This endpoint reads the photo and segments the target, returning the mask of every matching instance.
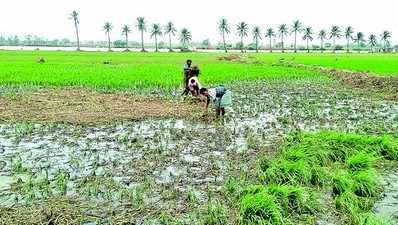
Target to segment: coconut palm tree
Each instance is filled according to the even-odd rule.
[[[79,34],[78,25],[80,21],[79,20],[79,12],[75,10],[74,9],[70,15],[69,19],[73,20],[74,22],[75,29],[77,42],[77,51],[80,51],[80,43]]]
[[[331,31],[330,38],[333,38],[333,53],[335,53],[336,47],[336,38],[340,38],[341,36],[341,31],[339,27],[337,26],[332,26]]]
[[[287,25],[285,24],[281,24],[278,28],[279,35],[281,38],[282,49],[282,53],[284,53],[284,37],[285,35],[288,31]]]
[[[345,30],[344,34],[347,41],[347,45],[346,50],[348,54],[350,51],[350,40],[354,39],[353,38],[352,34],[354,33],[354,29],[350,26],[348,26]]]
[[[172,22],[168,22],[166,26],[165,27],[165,34],[168,34],[169,38],[169,52],[170,52],[174,51],[172,50],[171,41],[171,36],[175,36],[175,32],[177,31],[173,23]]]
[[[162,33],[161,28],[159,24],[152,24],[151,37],[151,38],[154,37],[155,39],[155,52],[158,52],[158,46],[157,37],[162,35]]]
[[[141,33],[141,47],[142,47],[141,51],[144,52],[145,52],[144,43],[144,32],[146,32],[146,22],[144,17],[138,17],[137,19],[137,23],[136,25],[138,29]]]
[[[311,27],[308,27],[304,29],[304,33],[303,40],[306,40],[307,42],[307,50],[308,54],[310,52],[309,45],[309,41],[312,41],[313,39],[312,34],[313,36],[313,32]]]
[[[261,36],[261,31],[260,27],[256,26],[253,29],[253,37],[255,41],[256,49],[256,53],[258,53],[258,42],[260,38],[260,40],[262,39]]]
[[[389,42],[390,37],[391,39],[391,33],[388,31],[383,31],[381,35],[381,40],[383,43],[383,51],[386,51],[387,45]]]
[[[191,41],[192,37],[190,32],[187,28],[183,28],[180,33],[180,40],[182,44],[183,49],[187,49],[190,41]]]
[[[294,51],[296,54],[297,50],[297,34],[301,32],[302,26],[301,22],[299,20],[295,20],[297,21],[294,21],[292,27],[292,31],[290,32],[294,33]]]
[[[241,46],[241,50],[242,54],[244,52],[243,48],[244,48],[243,38],[246,36],[248,36],[248,30],[249,28],[247,23],[245,22],[241,22],[237,24],[237,32],[239,36],[241,39],[241,43],[239,44],[241,44],[240,48]]]
[[[111,46],[110,33],[113,28],[113,26],[110,22],[106,22],[103,27],[103,29],[107,35],[108,39],[108,51],[111,51]]]
[[[362,32],[358,32],[357,34],[356,32],[356,35],[354,39],[358,46],[357,45],[358,49],[358,53],[360,53],[361,45],[362,42],[363,44],[364,40],[364,34]]]
[[[126,50],[124,51],[129,51],[128,42],[128,36],[130,32],[131,34],[131,31],[130,26],[126,25],[125,24],[122,28],[122,35],[126,36],[125,37],[126,43]]]
[[[324,41],[327,37],[327,35],[326,30],[322,29],[319,33],[318,36],[321,41],[321,53],[323,53],[324,49]]]
[[[269,38],[270,53],[271,52],[272,54],[272,39],[275,35],[275,33],[273,29],[274,28],[268,28],[266,32],[266,35],[265,36]]]
[[[374,49],[377,45],[377,40],[376,35],[372,34],[369,36],[369,45],[371,49],[371,52],[374,53]]]
[[[225,35],[230,33],[230,30],[228,22],[226,19],[222,18],[222,20],[221,18],[218,24],[218,30],[222,35],[223,42],[225,53],[227,53],[227,48],[225,39]]]

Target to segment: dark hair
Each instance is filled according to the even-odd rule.
[[[190,63],[192,63],[192,61],[193,60],[189,59],[185,62]]]
[[[196,66],[192,67],[192,68],[190,72],[190,75],[193,76],[199,76],[200,71],[197,66]]]
[[[209,90],[206,88],[201,88],[199,91],[200,94],[205,94],[203,93]]]

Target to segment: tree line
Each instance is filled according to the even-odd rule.
[[[306,50],[310,53],[310,44],[317,36],[321,44],[320,49],[322,53],[325,50],[324,41],[330,39],[333,41],[332,52],[338,50],[336,43],[336,39],[340,39],[343,34],[347,42],[346,51],[350,53],[350,41],[356,42],[358,53],[361,49],[367,40],[367,45],[372,53],[376,51],[381,51],[385,52],[391,49],[391,42],[390,44],[391,33],[387,30],[382,32],[379,41],[376,34],[370,34],[366,41],[363,33],[359,32],[355,33],[353,27],[349,26],[342,31],[340,27],[335,25],[331,27],[329,32],[324,29],[320,30],[316,37],[312,27],[304,27],[300,21],[296,19],[289,29],[288,24],[280,24],[275,31],[273,28],[267,28],[264,34],[259,26],[254,26],[251,32],[254,42],[254,48],[257,53],[259,50],[259,43],[263,36],[269,39],[269,51],[273,52],[273,46],[272,39],[277,36],[280,38],[280,48],[283,53],[285,50],[285,38],[289,35],[294,35],[294,52],[297,52],[297,38],[302,34],[301,38],[306,41]],[[155,42],[155,51],[158,52],[158,37],[163,35],[168,35],[169,41],[169,50],[173,52],[171,42],[177,31],[176,27],[174,26],[173,22],[168,22],[163,28],[157,23],[151,24],[149,32],[151,37]],[[243,52],[245,51],[244,38],[249,37],[249,25],[243,21],[236,24],[236,32],[240,39],[240,43],[236,46]],[[227,19],[223,18],[218,23],[218,30],[222,37],[224,51],[228,53],[228,48],[225,37],[231,33],[231,28]],[[136,27],[141,35],[141,51],[145,52],[144,41],[144,33],[147,32],[147,23],[144,17],[138,17],[136,20]],[[191,32],[186,28],[182,28],[179,34],[179,39],[182,45],[182,51],[187,49],[192,38]],[[70,17],[74,22],[76,32],[77,44],[77,50],[80,50],[78,23],[79,25],[79,13],[74,9]],[[108,48],[111,52],[111,43],[110,36],[113,26],[110,22],[105,22],[103,29],[107,35],[108,39]],[[125,37],[126,51],[129,51],[128,40],[131,29],[129,25],[122,26],[122,33]]]
[[[144,43],[144,33],[149,32],[150,38],[154,40],[153,46],[156,52],[161,48],[166,48],[170,51],[177,47],[171,43],[177,34],[180,45],[176,46],[184,51],[188,51],[189,47],[194,44],[204,49],[212,49],[210,48],[222,49],[226,52],[231,49],[238,49],[242,52],[249,50],[255,50],[257,53],[262,47],[261,43],[264,37],[268,49],[271,53],[275,48],[284,52],[289,49],[295,52],[299,50],[305,50],[308,52],[317,50],[322,52],[327,49],[334,51],[344,49],[348,52],[355,50],[359,52],[363,49],[369,50],[371,52],[386,52],[394,50],[398,51],[398,45],[393,47],[391,43],[391,33],[387,30],[378,35],[372,34],[367,36],[362,32],[356,32],[352,26],[348,26],[343,29],[335,25],[328,29],[322,29],[316,34],[311,26],[303,26],[302,22],[298,20],[294,21],[290,26],[286,24],[282,24],[274,28],[270,27],[263,29],[259,26],[249,27],[249,24],[243,21],[236,24],[235,29],[225,18],[219,19],[217,29],[221,36],[222,42],[218,43],[216,47],[212,47],[208,38],[201,43],[192,43],[192,36],[189,28],[182,28],[179,32],[173,22],[168,22],[164,25],[157,23],[153,23],[149,25],[144,17],[136,17],[135,26],[140,35],[140,42],[130,41],[129,36],[133,30],[130,25],[123,25],[121,31],[121,36],[125,40],[116,40],[112,42],[110,33],[114,31],[113,23],[105,22],[102,28],[107,37],[107,41],[87,41],[83,42],[83,46],[92,47],[107,47],[110,52],[113,47],[124,48],[128,52],[130,47],[141,48],[142,53],[146,51]],[[80,16],[78,11],[74,9],[68,18],[72,21],[75,29],[76,41],[70,41],[68,38],[48,40],[44,38],[32,35],[26,35],[22,40],[17,35],[6,37],[0,36],[0,45],[8,45],[17,46],[21,45],[34,46],[77,46],[77,50],[81,50],[81,44],[79,32]],[[232,34],[234,30],[240,41],[234,46],[226,42],[228,36]],[[160,36],[167,36],[168,44],[158,41]],[[285,44],[288,36],[292,36],[293,40],[289,47]],[[306,46],[298,46],[297,42],[300,38],[305,41]],[[337,44],[336,41],[343,38],[346,41],[345,46]],[[245,46],[244,42],[251,35],[253,42]],[[320,46],[313,44],[314,39],[318,39]],[[274,43],[277,38],[278,42]]]

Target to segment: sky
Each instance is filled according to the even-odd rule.
[[[132,28],[131,40],[140,40],[139,34],[135,27],[136,17],[141,16],[145,17],[149,25],[156,23],[164,24],[169,21],[173,21],[179,30],[183,27],[190,28],[194,42],[209,38],[212,44],[219,42],[221,38],[217,30],[217,23],[220,18],[225,18],[229,21],[231,28],[231,34],[227,36],[227,41],[235,43],[238,39],[236,32],[236,24],[241,21],[247,22],[251,29],[255,26],[260,26],[264,32],[267,27],[276,28],[279,24],[286,23],[290,27],[293,21],[299,19],[306,26],[311,26],[316,34],[322,28],[329,30],[332,25],[339,25],[342,29],[349,25],[353,26],[355,31],[362,31],[367,36],[371,33],[379,34],[384,30],[389,30],[392,34],[394,43],[398,43],[398,16],[396,12],[398,4],[397,0],[263,0],[200,0],[196,1],[166,0],[146,0],[140,1],[125,0],[11,0],[1,2],[0,22],[0,35],[13,34],[20,35],[33,34],[50,38],[75,38],[73,22],[67,19],[72,10],[77,9],[80,14],[80,23],[79,27],[81,40],[107,40],[102,28],[103,24],[108,21],[115,25],[111,35],[112,40],[122,39],[121,32],[122,25],[127,24]],[[252,42],[252,37],[248,36],[245,42]],[[149,35],[146,35],[146,42],[150,42]],[[167,41],[167,37],[162,37],[160,41]],[[305,43],[300,37],[300,43]]]

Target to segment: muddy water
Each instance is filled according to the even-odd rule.
[[[382,183],[383,185],[383,193],[381,199],[375,203],[374,209],[375,213],[376,213],[390,220],[394,224],[398,224],[398,163],[393,165],[389,165],[382,175],[383,175]]]
[[[234,87],[234,105],[227,118],[211,124],[198,121],[173,119],[163,120],[149,120],[138,122],[124,122],[94,126],[76,126],[59,124],[49,125],[0,124],[0,204],[5,205],[20,202],[28,202],[42,199],[49,195],[64,195],[80,198],[93,203],[111,203],[115,208],[131,202],[132,197],[137,204],[152,205],[156,203],[157,207],[182,212],[186,209],[188,190],[195,190],[199,207],[205,203],[209,190],[218,192],[224,183],[225,179],[238,171],[245,171],[258,154],[269,151],[288,133],[299,130],[312,131],[324,129],[332,129],[365,133],[398,133],[398,103],[375,100],[366,96],[339,89],[309,84],[292,85],[263,83],[263,84]],[[380,210],[387,213],[394,211],[382,204]]]

